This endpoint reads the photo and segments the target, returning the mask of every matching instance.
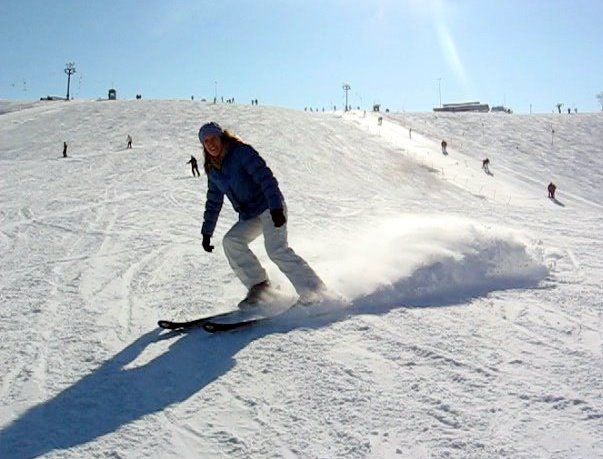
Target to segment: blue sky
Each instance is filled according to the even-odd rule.
[[[67,78],[63,70],[67,62],[74,61],[77,71],[71,81],[71,94],[80,99],[106,97],[108,88],[115,87],[119,98],[132,99],[139,93],[146,99],[208,98],[223,97],[247,104],[256,97],[260,103],[295,108],[344,106],[343,82],[350,83],[349,104],[369,108],[375,102],[393,111],[427,111],[443,102],[478,100],[494,105],[504,104],[519,112],[550,112],[557,102],[584,112],[601,110],[595,95],[603,90],[603,0],[169,0],[3,0],[0,18],[0,99],[35,99],[48,95],[65,95]]]

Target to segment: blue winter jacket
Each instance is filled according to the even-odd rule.
[[[223,157],[221,169],[212,168],[208,174],[208,186],[207,197],[205,205],[204,220],[201,231],[203,235],[212,236],[226,195],[239,215],[239,220],[245,220],[256,217],[268,209],[284,208],[284,198],[279,188],[278,183],[271,170],[255,149],[245,144],[233,143]]]

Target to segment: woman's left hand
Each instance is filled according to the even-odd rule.
[[[275,226],[276,228],[283,226],[286,222],[286,217],[282,208],[278,208],[280,209],[272,209],[270,210],[271,216]]]

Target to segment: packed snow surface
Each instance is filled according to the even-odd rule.
[[[599,200],[603,186],[603,114],[542,115],[386,113],[380,126],[374,112],[310,113],[272,107],[228,105],[186,101],[58,101],[54,102],[0,102],[0,334],[0,457],[4,459],[105,457],[126,458],[268,458],[595,458],[603,456],[603,205]],[[158,330],[157,319],[190,319],[231,309],[246,293],[222,255],[221,238],[237,218],[228,202],[222,210],[210,255],[202,250],[200,232],[207,178],[194,178],[186,162],[193,154],[203,163],[197,132],[203,121],[217,121],[260,151],[278,179],[289,209],[289,244],[313,266],[333,292],[321,315],[291,314],[268,324],[214,336],[197,329],[186,334]],[[266,257],[261,238],[252,246],[283,293],[295,299],[291,285]],[[557,200],[547,199],[548,182],[557,184]],[[485,157],[490,158],[490,173],[480,169]],[[134,149],[126,150],[126,135],[132,134]],[[439,149],[442,138],[448,141],[448,155]],[[62,158],[63,141],[68,143],[68,158]]]

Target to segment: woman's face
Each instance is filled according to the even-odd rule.
[[[222,145],[221,138],[217,135],[209,135],[204,139],[203,144],[208,153],[213,157],[217,157],[221,154],[222,150]]]

